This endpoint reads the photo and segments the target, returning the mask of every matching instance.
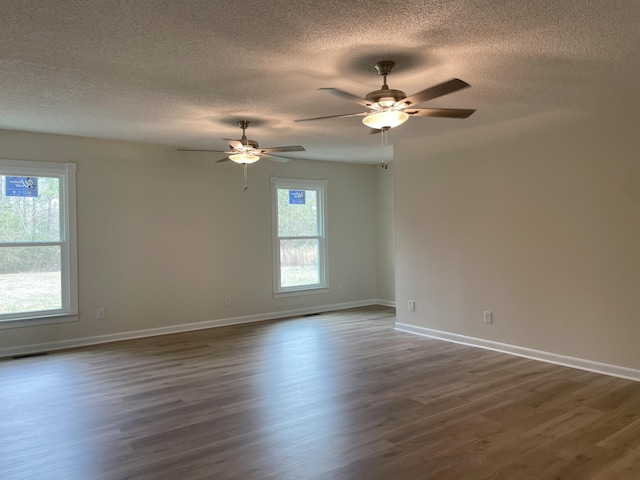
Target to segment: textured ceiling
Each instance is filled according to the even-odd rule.
[[[268,0],[3,0],[0,18],[0,128],[148,142],[180,147],[226,149],[222,137],[239,138],[241,132],[234,122],[243,119],[253,121],[247,133],[264,147],[302,144],[308,151],[288,155],[295,158],[376,163],[383,157],[379,136],[371,135],[358,117],[294,123],[295,119],[362,111],[359,105],[317,90],[321,87],[337,87],[361,96],[382,86],[373,65],[379,60],[397,61],[388,85],[410,94],[454,77],[467,81],[473,87],[427,102],[423,106],[479,109],[470,119],[414,118],[390,132],[390,144],[418,136],[445,138],[453,132],[499,124],[554,111],[640,98],[640,2],[636,0],[510,0],[314,1]]]

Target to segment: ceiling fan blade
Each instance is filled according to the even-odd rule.
[[[424,117],[433,117],[456,118],[463,119],[468,117],[476,111],[473,109],[462,109],[440,108],[427,108],[411,109],[409,108],[404,110],[409,116]]]
[[[300,122],[317,120],[333,118],[349,117],[358,116],[364,116],[368,114],[368,112],[362,112],[360,113],[344,114],[327,116],[311,118],[294,120],[296,122]]]
[[[291,159],[286,157],[283,157],[279,155],[269,154],[264,154],[264,157],[269,159],[270,160],[281,163],[287,163],[291,161]]]
[[[177,151],[194,152],[210,152],[225,153],[229,153],[224,151],[219,150],[205,149],[192,149],[182,148],[178,148]]]
[[[220,163],[229,161],[231,160],[227,157],[225,157],[221,159],[216,161],[216,163]]]
[[[242,142],[238,140],[234,139],[224,138],[222,139],[229,142],[229,146],[233,149],[238,149],[241,145],[242,147]]]
[[[364,106],[370,105],[370,102],[367,102],[367,100],[358,96],[342,90],[337,88],[320,88],[319,90],[327,91],[327,92],[340,97],[357,103]]]
[[[290,152],[305,151],[305,148],[299,145],[294,145],[296,146],[287,146],[275,147],[261,148],[260,151],[267,154],[274,152]]]
[[[470,86],[469,84],[459,79],[455,78],[453,79],[426,89],[397,102],[397,106],[406,105],[404,106],[416,105],[432,99],[452,93]]]

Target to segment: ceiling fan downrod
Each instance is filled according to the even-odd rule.
[[[247,129],[250,122],[248,121],[237,121],[237,125],[242,129],[242,132],[241,143],[246,146],[250,146],[248,140],[246,136],[246,129]]]

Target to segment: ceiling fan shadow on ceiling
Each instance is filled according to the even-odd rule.
[[[294,120],[297,122],[301,122],[344,117],[364,117],[362,120],[365,125],[375,130],[383,130],[396,127],[407,121],[409,117],[438,117],[464,119],[474,113],[475,109],[431,108],[415,108],[415,106],[427,101],[461,90],[470,86],[468,83],[456,78],[428,88],[409,96],[404,91],[389,88],[387,78],[396,63],[392,61],[381,61],[374,65],[379,75],[383,76],[383,84],[381,89],[370,92],[363,98],[337,88],[323,88],[319,89],[357,103],[366,108],[364,112],[334,115]]]
[[[196,149],[178,148],[177,151],[192,152],[216,152],[228,154],[228,156],[216,161],[216,163],[231,161],[243,165],[244,173],[244,190],[248,189],[247,176],[247,171],[248,165],[256,162],[264,157],[277,162],[290,162],[289,158],[278,155],[275,153],[296,152],[305,151],[305,148],[299,145],[290,146],[272,147],[260,148],[258,142],[247,138],[246,131],[249,125],[250,121],[238,121],[237,124],[242,130],[242,135],[241,139],[237,140],[226,138],[222,139],[228,141],[231,150],[227,151],[207,149]]]

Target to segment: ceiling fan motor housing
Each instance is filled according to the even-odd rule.
[[[372,105],[377,104],[383,107],[391,107],[397,102],[406,98],[405,92],[399,90],[386,88],[384,89],[373,91],[367,94],[365,98],[366,102],[371,102]]]

